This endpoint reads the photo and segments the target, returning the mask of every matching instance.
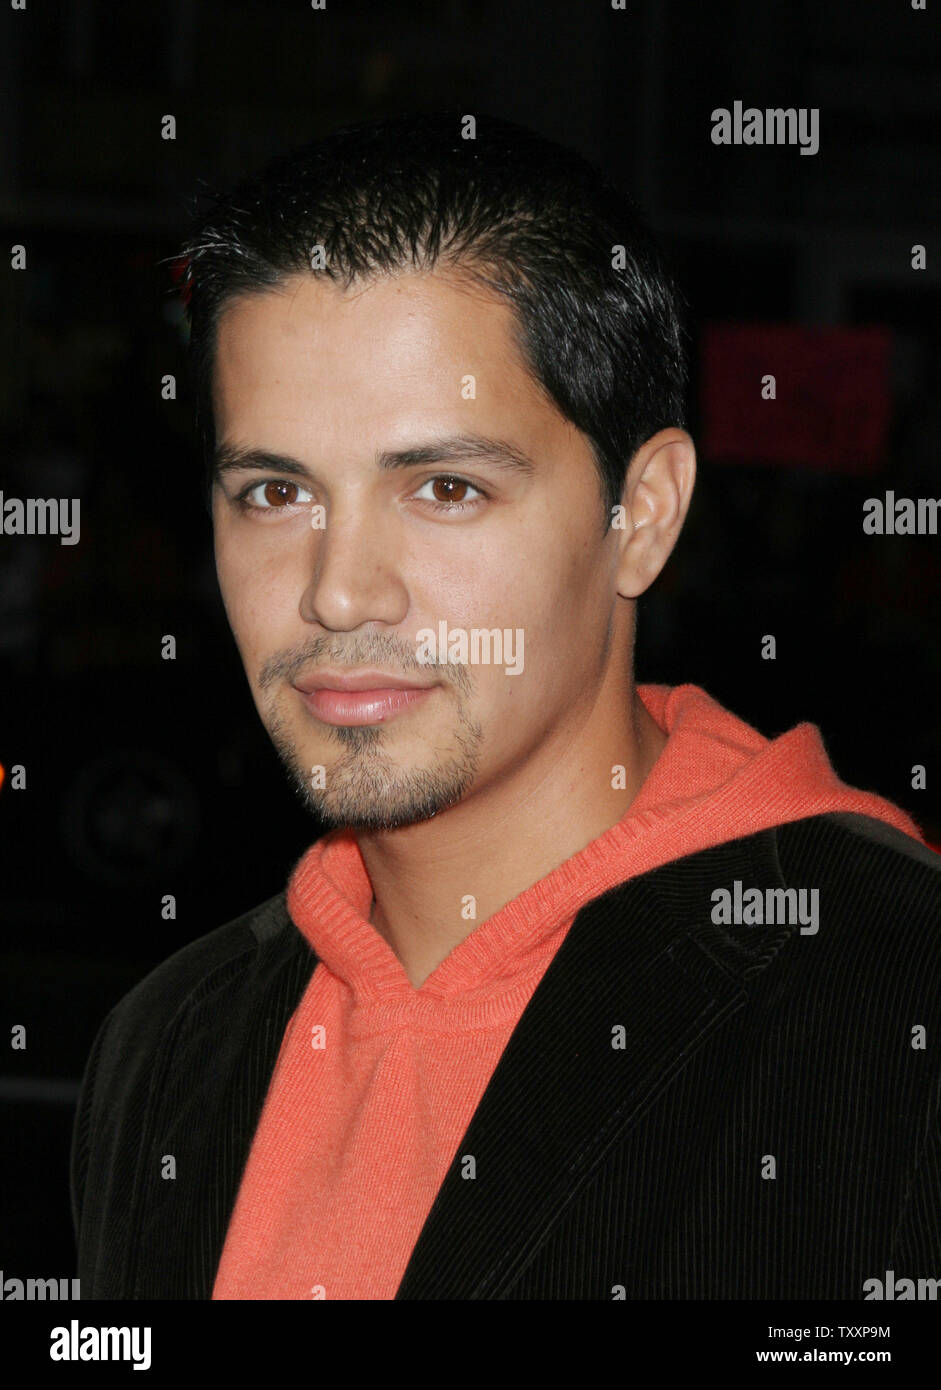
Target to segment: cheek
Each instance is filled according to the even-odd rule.
[[[266,565],[264,554],[243,542],[232,532],[217,532],[215,540],[215,561],[219,586],[228,619],[237,644],[250,669],[254,658],[263,657],[266,652],[284,644],[284,636],[290,627],[292,614],[296,629],[298,594],[292,589],[283,563]]]
[[[536,700],[546,704],[581,687],[590,674],[595,653],[601,650],[611,610],[609,567],[595,546],[580,538],[542,534],[526,552],[519,552],[511,573],[505,574],[497,592],[496,610],[503,615],[494,625],[523,630],[525,674],[507,681],[507,698],[515,698],[520,709]]]
[[[497,664],[483,662],[472,670],[478,714],[498,738],[513,739],[516,721],[524,727],[537,720],[550,692],[557,692],[565,682],[563,654],[571,649],[571,630],[577,618],[567,611],[566,578],[555,567],[555,557],[520,544],[504,545],[490,549],[482,547],[465,576],[455,577],[452,569],[442,573],[440,582],[427,588],[427,603],[418,605],[437,619],[445,618],[450,628],[500,630],[511,644],[503,650],[510,655]]]
[[[531,628],[534,643],[565,625],[577,625],[597,609],[606,584],[606,570],[601,563],[597,547],[589,545],[584,537],[568,534],[564,527],[548,524],[533,531],[500,537],[500,545],[482,547],[463,583],[450,587],[454,602],[466,610],[472,606],[494,625]]]
[[[250,596],[247,571],[244,555],[233,542],[231,536],[217,530],[215,538],[215,561],[218,583],[230,624],[237,637],[245,620],[245,608]]]

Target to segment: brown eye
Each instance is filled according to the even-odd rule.
[[[459,479],[447,477],[433,479],[432,485],[436,500],[443,502],[458,502],[463,501],[468,485],[465,481]]]
[[[418,499],[429,503],[436,512],[460,514],[471,512],[483,503],[486,495],[478,486],[465,479],[451,475],[439,475],[426,481],[415,495]]]
[[[294,515],[293,508],[304,505],[313,500],[312,495],[308,490],[287,479],[271,479],[251,484],[233,499],[244,513],[262,514],[277,511],[287,511]]]
[[[293,505],[297,500],[296,495],[298,491],[297,485],[289,482],[269,482],[264,485],[263,495],[266,502],[272,507],[276,508],[282,505]]]

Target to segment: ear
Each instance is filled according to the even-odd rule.
[[[687,515],[695,482],[696,468],[695,446],[689,434],[679,428],[668,428],[659,432],[644,443],[631,460],[621,498],[625,519],[619,547],[618,572],[618,592],[624,598],[637,598],[652,584],[665,564],[676,542]]]

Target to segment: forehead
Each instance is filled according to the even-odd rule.
[[[386,448],[429,428],[451,432],[469,429],[545,448],[572,429],[526,365],[517,343],[517,321],[511,306],[485,289],[435,271],[391,275],[345,289],[324,278],[297,274],[276,289],[241,296],[226,306],[218,322],[213,381],[216,436],[296,452],[305,448],[315,453],[342,440],[344,448]]]
[[[371,418],[378,426],[398,413],[434,408],[464,417],[464,423],[545,412],[562,420],[523,360],[517,341],[517,322],[510,304],[483,289],[437,271],[397,273],[344,289],[322,276],[294,276],[277,288],[241,296],[225,306],[217,325],[213,392],[218,428],[223,433],[248,421],[265,426],[275,420],[307,418],[314,409],[321,422]]]

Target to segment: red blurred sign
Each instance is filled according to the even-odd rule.
[[[890,414],[890,369],[891,331],[883,327],[817,327],[770,324],[711,324],[704,328],[702,374],[703,429],[701,442],[704,458],[720,462],[801,466],[851,473],[874,473],[884,461]],[[770,397],[769,376],[774,378],[774,399]]]

